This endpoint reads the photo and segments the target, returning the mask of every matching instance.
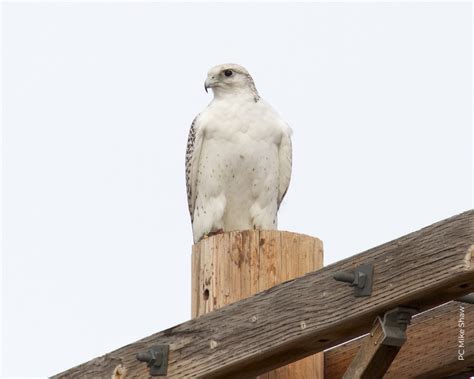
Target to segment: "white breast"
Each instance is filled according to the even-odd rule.
[[[257,103],[247,102],[242,104],[214,101],[200,117],[203,139],[197,178],[197,193],[193,227],[195,236],[215,229],[230,230],[240,230],[256,228],[263,229],[276,229],[276,220],[279,172],[278,147],[285,126],[271,107],[261,100]]]

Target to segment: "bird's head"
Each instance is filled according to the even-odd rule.
[[[245,68],[236,64],[221,64],[210,69],[207,76],[204,86],[207,93],[209,88],[212,88],[215,96],[216,97],[235,94],[247,94],[252,96],[258,101],[258,94],[253,80],[251,76]]]

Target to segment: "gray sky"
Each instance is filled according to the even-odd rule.
[[[184,176],[184,154],[189,124],[212,98],[202,89],[207,70],[217,63],[234,62],[244,65],[252,74],[261,95],[277,109],[293,128],[294,165],[292,181],[279,218],[279,228],[320,237],[324,241],[326,265],[472,207],[471,56],[471,4],[375,4],[254,4],[75,3],[51,4],[7,3],[3,9],[2,93],[3,97],[3,222],[2,321],[3,377],[51,375],[190,318],[190,257],[192,238],[186,200]]]

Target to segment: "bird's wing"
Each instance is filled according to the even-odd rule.
[[[278,205],[278,209],[288,189],[290,181],[291,176],[292,162],[292,155],[291,130],[288,126],[287,129],[283,132],[281,141],[279,147],[279,182]]]
[[[192,223],[193,220],[194,210],[196,198],[197,190],[196,191],[198,169],[202,143],[202,134],[199,125],[199,114],[193,121],[190,128],[188,137],[185,162],[186,170],[186,181],[188,205]]]

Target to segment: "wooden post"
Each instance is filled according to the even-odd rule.
[[[233,232],[221,234],[202,240],[193,246],[192,257],[192,318],[196,317],[265,290],[282,282],[293,279],[323,267],[323,244],[319,239],[300,234],[277,231],[252,231]],[[262,379],[306,379],[323,379],[323,353],[319,353],[259,376]],[[306,325],[301,325],[302,330]]]

